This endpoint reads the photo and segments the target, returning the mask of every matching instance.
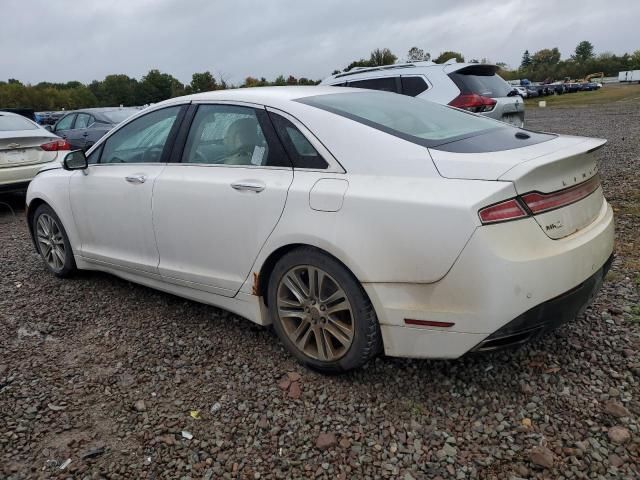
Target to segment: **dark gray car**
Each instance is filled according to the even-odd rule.
[[[114,127],[139,111],[137,107],[117,108],[107,108],[93,108],[74,111],[68,113],[58,120],[51,129],[52,132],[68,141],[72,149],[78,149],[87,150],[99,139]]]

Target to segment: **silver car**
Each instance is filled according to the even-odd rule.
[[[0,110],[0,192],[25,191],[29,183],[40,169],[48,165],[56,165],[70,149],[68,142],[21,115]]]
[[[408,63],[377,67],[358,67],[346,72],[333,75],[323,80],[320,85],[346,86],[394,92],[452,106],[483,115],[520,127],[524,126],[524,103],[518,92],[497,74],[498,67],[490,64],[466,63],[457,63],[453,60],[442,64],[437,64],[429,61]]]

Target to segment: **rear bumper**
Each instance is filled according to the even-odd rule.
[[[0,193],[22,192],[26,191],[30,182],[28,181],[22,181],[18,182],[10,183],[3,184],[5,183],[0,183]]]
[[[486,352],[505,348],[516,347],[543,335],[574,319],[583,312],[593,299],[602,285],[604,278],[609,270],[615,255],[611,255],[605,264],[593,275],[576,287],[525,312],[492,334],[471,350],[477,352]]]
[[[438,282],[430,284],[363,283],[378,316],[386,354],[390,356],[425,358],[456,358],[480,346],[486,339],[485,350],[493,346],[489,342],[503,336],[527,331],[526,323],[533,321],[530,337],[555,324],[551,319],[564,309],[559,324],[574,316],[585,303],[584,299],[596,291],[613,251],[614,234],[613,211],[605,201],[596,220],[578,232],[558,240],[550,240],[533,218],[478,228],[448,273]],[[445,326],[420,327],[406,324],[405,319],[446,322]]]
[[[0,191],[6,192],[9,191],[13,191],[26,190],[29,183],[43,167],[47,167],[55,164],[58,162],[57,157],[53,160],[48,162],[26,165],[20,165],[0,168]]]

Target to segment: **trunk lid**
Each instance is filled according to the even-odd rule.
[[[50,135],[47,131],[39,132],[34,132],[34,130],[18,131],[6,132],[10,135],[4,135],[0,137],[0,168],[5,168],[32,164],[45,163],[55,160],[57,155],[57,151],[45,151],[40,148],[41,145],[56,140],[58,137]]]
[[[558,239],[572,234],[593,222],[597,217],[603,206],[604,198],[598,179],[594,178],[598,173],[596,150],[605,144],[607,140],[581,137],[559,136],[551,140],[520,148],[501,151],[476,153],[461,153],[429,149],[432,158],[441,175],[448,178],[508,181],[513,183],[517,193],[521,196],[536,191],[539,197],[549,198],[552,193],[558,198],[571,198],[572,192],[582,193],[581,197],[568,204],[542,212],[534,214],[534,219],[551,239]]]

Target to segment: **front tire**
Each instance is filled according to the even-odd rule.
[[[76,266],[71,247],[65,230],[59,218],[50,206],[43,204],[36,209],[32,222],[32,229],[38,250],[45,264],[49,271],[61,278],[68,277],[76,271]]]
[[[372,305],[362,287],[350,272],[338,261],[314,248],[306,247],[294,250],[286,254],[276,263],[269,280],[267,296],[269,309],[277,335],[288,350],[302,363],[313,369],[328,373],[337,373],[359,368],[381,351],[381,336],[377,318]]]

